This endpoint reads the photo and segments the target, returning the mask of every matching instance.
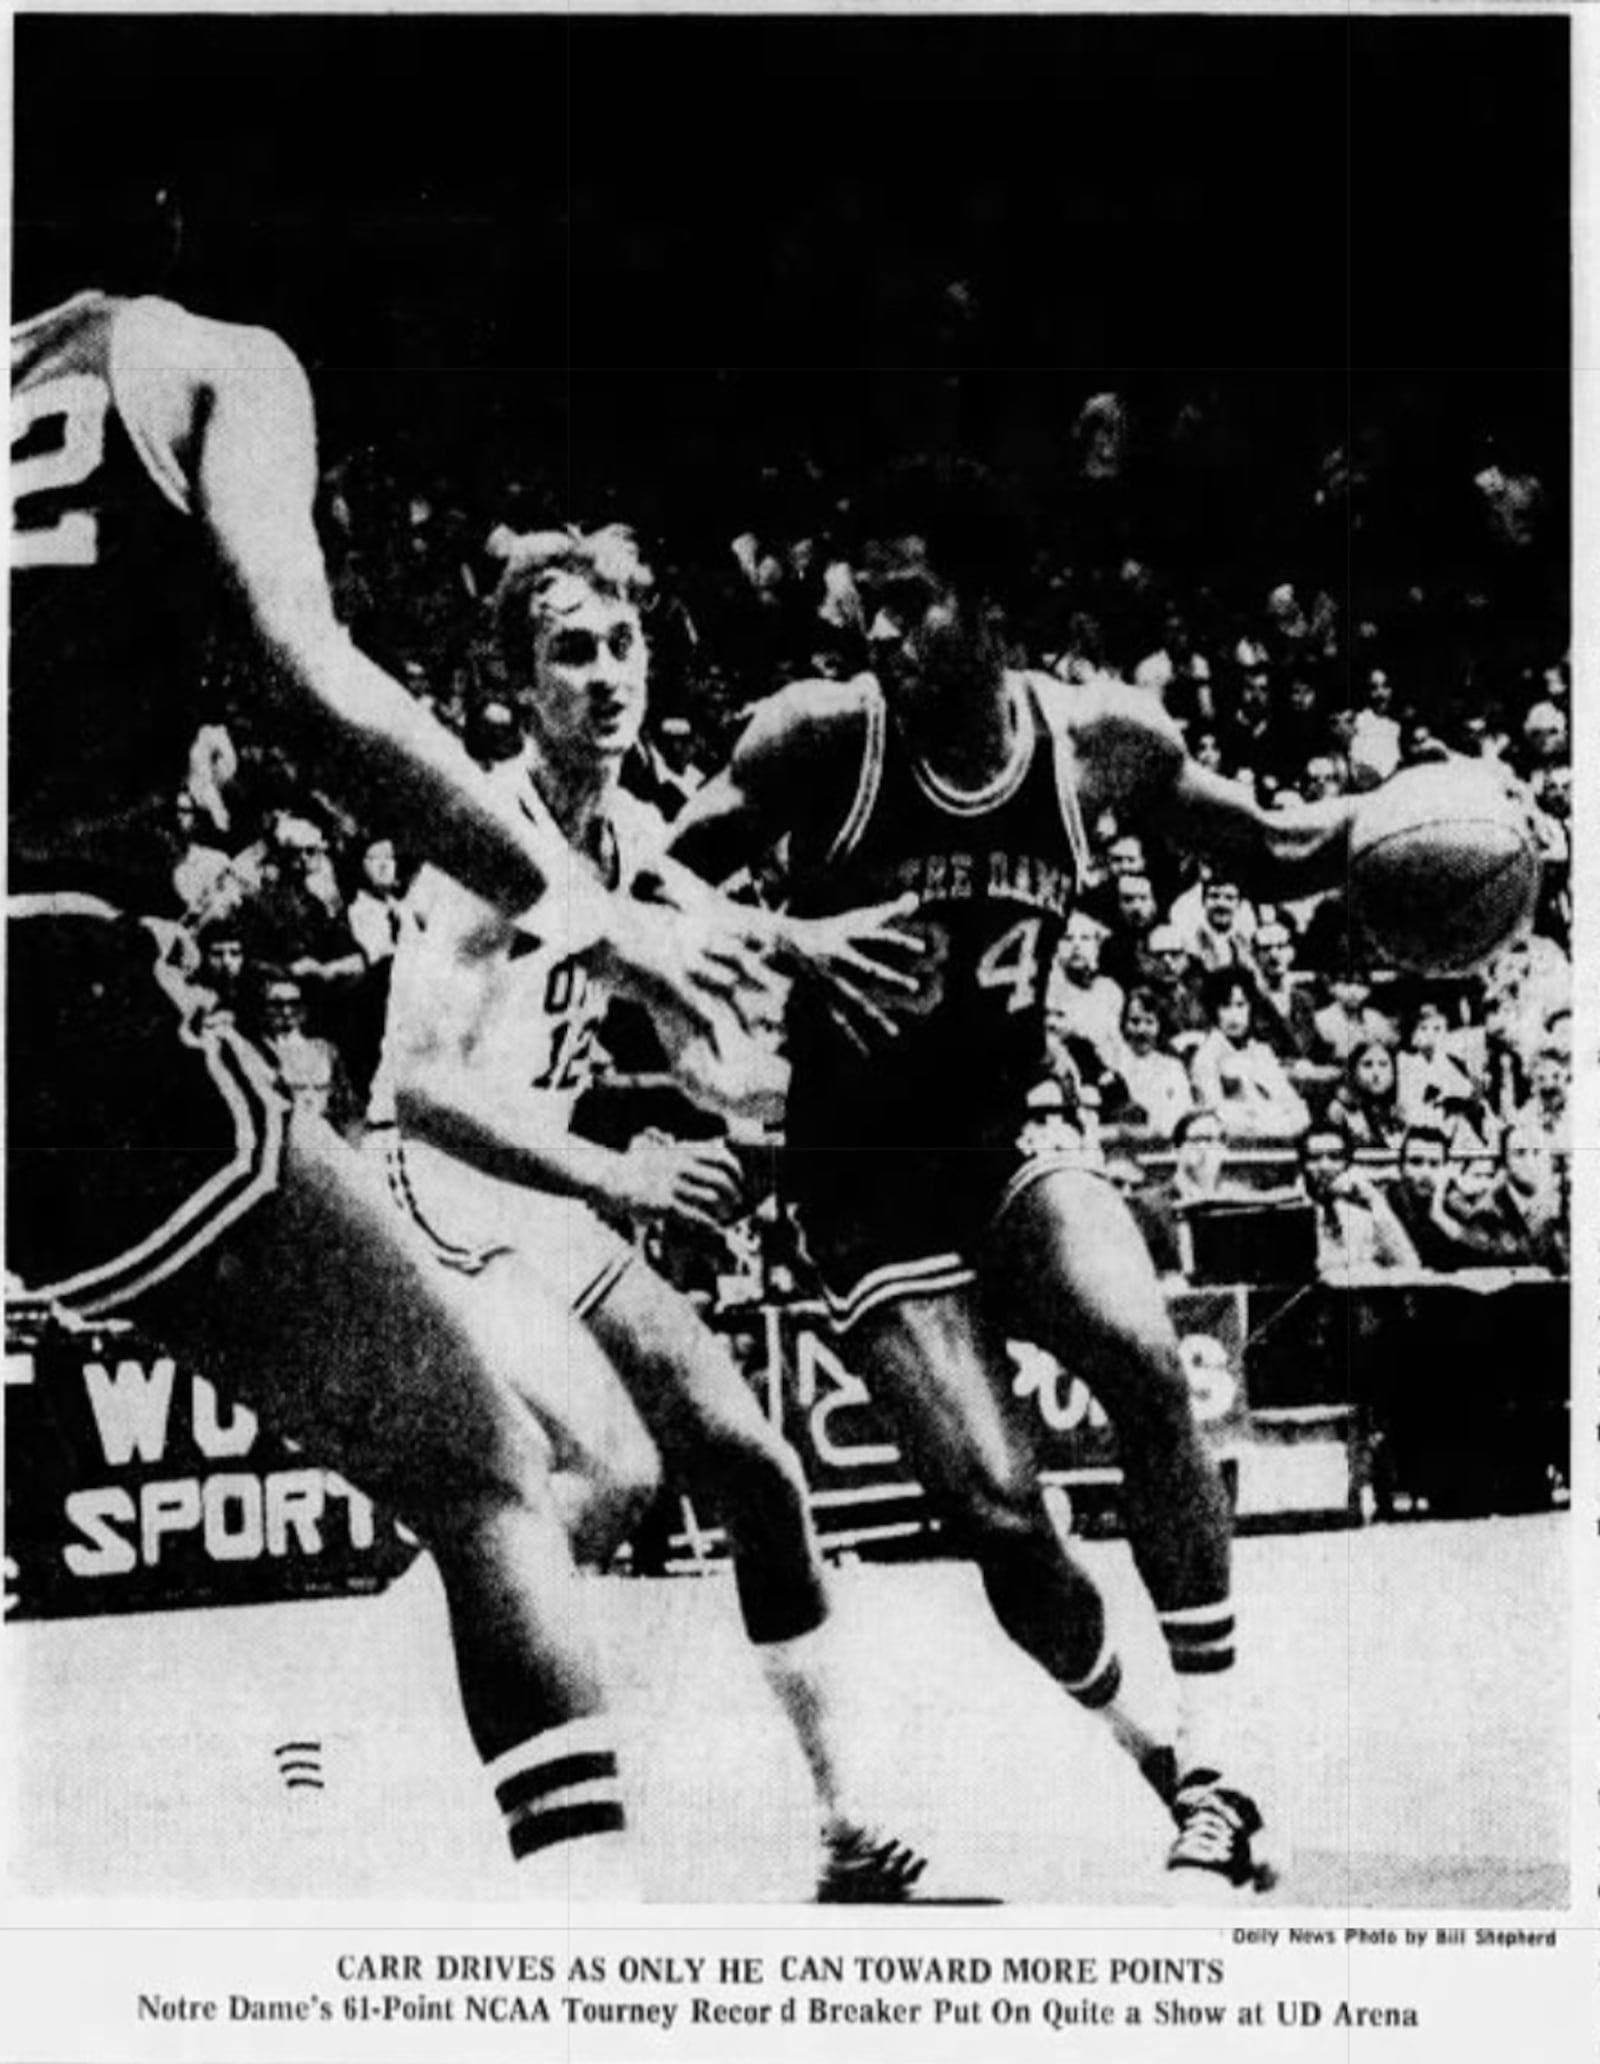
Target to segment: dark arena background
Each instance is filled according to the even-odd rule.
[[[502,528],[628,522],[654,565],[652,722],[629,783],[667,817],[724,757],[743,709],[781,683],[864,663],[848,599],[851,498],[883,462],[929,450],[980,458],[1025,492],[1037,521],[1015,628],[1026,662],[1072,681],[1110,671],[1164,699],[1192,749],[1272,802],[1357,789],[1446,750],[1507,760],[1538,800],[1547,866],[1533,933],[1468,980],[1404,978],[1350,933],[1340,904],[1228,912],[1154,826],[1102,825],[1096,921],[1065,952],[1042,1131],[1069,1105],[1150,1234],[1239,1519],[1240,1680],[1287,1848],[1286,1901],[1309,1905],[1551,1907],[1567,1896],[1568,1096],[1571,1081],[1569,31],[1560,18],[907,19],[21,17],[15,22],[16,312],[36,243],[106,223],[144,288],[287,338],[312,374],[322,441],[321,525],[340,610],[357,638],[490,758],[507,730],[482,623]],[[453,1696],[443,1604],[432,1569],[384,1512],[135,1333],[9,1336],[6,1648],[22,1701],[12,1878],[32,1894],[517,1896]],[[875,1786],[942,1878],[1016,1901],[1104,1905],[1162,1899],[1160,1815],[1098,1731],[1000,1640],[826,1324],[782,1194],[781,1131],[740,1140],[753,1209],[723,1244],[676,1242],[660,1258],[723,1327],[803,1458],[869,1695],[893,1718],[875,1748]],[[248,659],[217,625],[217,723],[174,770],[173,912],[300,1095],[358,1135],[383,990],[381,823],[354,821],[264,727]],[[741,1642],[717,1529],[672,1487],[619,1566],[588,1586],[631,1661],[652,1892],[688,1901],[807,1897],[803,1769]],[[1110,1589],[1132,1666],[1157,1682],[1162,1649],[1119,1533],[1117,1456],[1102,1414],[1072,1372],[1019,1349],[1016,1394],[1044,1418],[1052,1499]],[[1356,1254],[1307,1185],[1305,1141],[1328,1130],[1413,1239],[1404,1254]],[[614,1141],[646,1125],[706,1129],[626,1024],[585,1121]],[[1241,1107],[1200,978],[1237,963],[1259,988],[1254,1037],[1274,1058]],[[306,835],[334,861],[329,892],[274,903],[272,954],[248,889]],[[329,964],[360,949],[366,973],[264,1000],[255,962]],[[1127,1044],[1131,990],[1154,992],[1152,1040]]]

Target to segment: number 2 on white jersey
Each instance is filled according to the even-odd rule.
[[[1017,921],[987,948],[977,964],[976,977],[980,988],[1007,990],[1007,1011],[1012,1014],[1029,1008],[1037,999],[1040,968],[1039,940],[1042,920],[1035,915]]]
[[[78,487],[96,471],[102,460],[110,392],[104,381],[90,374],[66,374],[13,396],[11,423],[12,451],[36,424],[60,417],[63,426],[60,443],[50,450],[11,462],[11,563],[14,568],[94,565],[98,554],[98,521],[92,510],[68,510],[52,523],[33,526],[18,523],[18,506],[27,497]]]

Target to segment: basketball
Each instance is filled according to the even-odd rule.
[[[1359,801],[1351,834],[1349,895],[1356,922],[1382,960],[1398,969],[1437,977],[1471,973],[1532,922],[1540,886],[1542,854],[1528,801],[1509,785],[1504,772],[1477,762],[1449,761],[1406,769]]]

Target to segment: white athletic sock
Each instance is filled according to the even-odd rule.
[[[1202,1769],[1231,1778],[1238,1770],[1241,1751],[1235,1672],[1230,1670],[1207,1676],[1180,1677],[1178,1681],[1178,1717],[1177,1750],[1180,1776]]]
[[[765,1675],[793,1727],[810,1770],[826,1830],[863,1824],[855,1810],[854,1789],[844,1768],[842,1744],[849,1731],[845,1721],[849,1699],[831,1621],[824,1621],[819,1627],[791,1640],[755,1644]]]
[[[636,1859],[628,1831],[618,1775],[614,1718],[602,1712],[530,1736],[487,1766],[519,1870],[526,1876],[530,1897],[557,1900],[637,1902],[641,1896]]]
[[[1235,1624],[1232,1601],[1224,1599],[1209,1605],[1162,1612],[1159,1617],[1175,1673],[1178,1698],[1178,1759],[1180,1776],[1195,1770],[1208,1770],[1224,1776],[1237,1767],[1239,1746],[1234,1664]]]

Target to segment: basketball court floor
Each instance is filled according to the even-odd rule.
[[[9,1845],[11,1891],[38,1896],[511,1900],[524,1896],[458,1715],[440,1586],[424,1560],[380,1598],[10,1626],[6,1670],[22,1707]],[[1565,1902],[1569,1751],[1568,1520],[1557,1515],[1244,1539],[1237,1553],[1244,1644],[1238,1689],[1245,1726],[1258,1746],[1284,1877],[1279,1903],[1315,1907],[1541,1907]],[[1157,1905],[1165,1896],[1161,1813],[1099,1726],[1072,1707],[989,1625],[974,1571],[957,1563],[842,1568],[838,1601],[860,1701],[865,1784],[884,1824],[934,1858],[927,1891],[1067,1906]],[[808,1795],[799,1754],[742,1643],[730,1580],[591,1580],[592,1600],[626,1657],[640,1840],[650,1896],[663,1901],[805,1901],[812,1887]],[[1160,1688],[1158,1639],[1120,1543],[1087,1548],[1110,1589],[1131,1671]]]

